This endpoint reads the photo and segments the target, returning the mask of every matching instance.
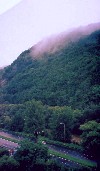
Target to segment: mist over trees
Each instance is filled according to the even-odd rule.
[[[100,118],[100,105],[99,107],[100,92],[100,31],[96,31],[90,35],[80,39],[76,42],[71,42],[68,46],[61,49],[52,54],[46,53],[43,55],[41,59],[32,58],[29,50],[24,51],[10,66],[4,68],[4,70],[0,70],[0,129],[6,129],[12,131],[30,133],[35,137],[35,132],[37,131],[49,138],[53,140],[65,142],[71,142],[71,134],[77,134],[82,136],[83,141],[82,146],[90,153],[95,157],[99,158],[98,150],[100,146],[100,136],[99,138],[100,130],[99,126]],[[21,161],[21,151],[19,150],[17,154]],[[65,134],[65,138],[63,132],[64,128],[64,125],[60,123],[64,123],[66,127]],[[17,167],[18,162],[12,161]],[[10,162],[7,158],[2,159]]]

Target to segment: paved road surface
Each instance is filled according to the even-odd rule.
[[[7,132],[1,131],[0,130],[0,135],[4,137],[13,139],[18,140],[22,139],[22,137],[19,137],[11,134]]]
[[[61,147],[57,147],[59,146],[47,144],[48,148],[52,150],[56,150],[57,151],[65,154],[65,155],[69,154],[69,155],[78,159],[83,159],[81,160],[89,161],[95,164],[96,164],[96,162],[92,160],[92,155],[90,160],[88,157],[90,157],[84,154],[82,154],[76,151],[67,149],[68,148]],[[81,166],[82,165],[78,163],[70,160],[65,159],[60,157],[55,157],[54,155],[50,155],[52,156],[54,160],[56,160],[64,165],[69,166],[73,168],[80,168]]]
[[[18,143],[15,143],[4,139],[0,138],[0,146],[3,147],[10,149],[14,149],[18,147],[19,147]]]
[[[71,150],[61,147],[56,147],[58,146],[47,144],[49,145],[47,145],[49,149],[50,147],[50,149],[58,151],[65,154],[69,154],[74,157],[77,158],[89,161],[88,157],[87,159],[88,156],[85,156],[75,151]],[[80,166],[81,165],[77,163],[66,159],[64,159],[60,157],[52,156],[53,159],[56,160],[64,165],[69,166],[75,168],[79,168]],[[0,138],[0,146],[5,147],[9,149],[17,149],[15,148],[19,147],[18,143],[16,143]],[[0,131],[0,135],[4,136],[8,138],[14,138],[12,139],[16,138],[12,135],[8,133],[6,133],[2,131]],[[91,162],[95,163],[96,162],[92,160],[92,159],[91,157]],[[17,140],[19,140],[19,137],[16,137]]]

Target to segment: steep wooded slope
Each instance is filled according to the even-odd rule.
[[[100,31],[97,31],[88,36],[80,39],[76,42],[69,43],[69,44],[58,51],[51,54],[47,52],[43,54],[42,58],[38,59],[39,58],[32,58],[29,49],[21,54],[16,61],[15,61],[9,66],[5,68],[1,79],[4,83],[1,87],[0,103],[11,103],[13,104],[22,103],[33,99],[40,100],[45,104],[52,106],[56,106],[57,105],[62,106],[66,105],[75,108],[81,108],[83,109],[88,107],[90,108],[99,104],[99,93],[100,89],[99,85],[100,81],[100,68],[99,70],[100,62]]]

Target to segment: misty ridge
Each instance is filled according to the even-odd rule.
[[[0,50],[0,91],[0,171],[85,171],[100,171],[100,10],[99,8],[100,4],[99,0],[89,0],[85,1],[73,0],[20,0],[13,1],[7,0],[6,5],[4,0],[0,0],[0,44],[1,42]],[[4,6],[4,12],[2,10]]]
[[[80,151],[81,157],[84,153],[89,156],[89,163],[86,162],[86,158],[79,161],[80,158],[75,156],[75,160],[71,159],[72,161],[67,170],[69,171],[70,167],[74,170],[74,165],[72,166],[72,162],[77,160],[81,164],[78,170],[77,165],[76,166],[75,171],[84,171],[88,168],[90,169],[86,171],[93,171],[98,168],[98,164],[100,164],[100,115],[100,44],[100,23],[98,23],[75,29],[52,36],[41,41],[29,49],[22,52],[12,64],[0,70],[0,128],[19,133],[16,135],[25,135],[25,138],[32,140],[32,146],[36,149],[34,145],[33,140],[37,143],[39,142],[39,150],[41,152],[42,144],[40,144],[41,138],[48,144],[58,145],[61,149],[67,145],[66,149],[74,150],[75,153]],[[29,144],[29,149],[32,149],[29,141],[24,148],[25,153],[20,153],[22,160],[18,159],[19,164],[24,159],[22,154],[26,154],[25,159],[25,164],[28,163],[28,169],[31,164],[30,171],[34,168],[33,162],[30,164],[29,161],[35,161],[38,167],[41,164],[32,158],[39,154],[41,160],[40,152],[26,150]],[[81,140],[77,142],[73,140],[73,134]],[[22,165],[19,165],[17,170],[21,170],[24,166],[22,162]],[[46,162],[42,161],[44,166],[48,166]],[[68,153],[65,157],[69,160]],[[23,147],[18,149],[23,151]],[[55,169],[52,171],[56,171],[59,169]],[[58,152],[61,156],[61,151]],[[55,157],[59,156],[57,153]],[[49,161],[51,161],[49,154]],[[36,133],[37,131],[40,136]],[[48,169],[42,170],[47,171]],[[43,149],[43,154],[45,154]],[[23,170],[27,171],[27,169]]]
[[[29,49],[22,52],[14,62],[9,66],[5,68],[1,75],[1,86],[4,90],[3,96],[1,96],[1,102],[6,100],[12,103],[22,103],[26,101],[34,98],[41,101],[45,104],[45,103],[52,106],[61,105],[70,105],[75,107],[83,106],[87,106],[91,104],[90,95],[95,91],[99,92],[97,87],[96,91],[94,86],[89,93],[89,87],[93,85],[98,84],[99,76],[99,34],[98,30],[100,30],[100,23],[95,23],[84,27],[80,27],[72,30],[68,32],[64,32],[60,34],[52,36],[41,41]],[[81,95],[84,94],[84,100]],[[95,98],[94,102],[97,103]],[[49,83],[50,87],[47,87]],[[6,92],[6,97],[4,94]],[[92,94],[91,97],[92,100]],[[84,103],[81,102],[84,101]]]
[[[49,37],[42,40],[30,48],[30,53],[31,57],[36,58],[40,58],[46,54],[53,54],[58,51],[59,51],[65,47],[66,47],[71,43],[79,41],[79,39],[91,34],[91,33],[100,29],[100,23],[96,23],[94,24],[90,24],[87,26],[81,26],[78,28],[74,28],[68,31],[63,32],[59,34],[49,36]]]

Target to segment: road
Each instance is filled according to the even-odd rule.
[[[0,138],[0,146],[3,147],[7,148],[8,149],[15,149],[19,147],[18,143],[13,142],[6,140],[2,138]]]
[[[23,138],[21,137],[19,137],[11,134],[7,132],[1,131],[0,130],[0,135],[4,137],[9,138],[16,140],[19,140]]]
[[[62,147],[59,147],[55,145],[46,144],[47,147],[52,150],[56,150],[57,151],[65,154],[66,155],[68,154],[73,157],[79,159],[90,161],[95,164],[96,164],[96,162],[92,160],[92,156],[91,155],[91,160],[89,159],[87,155],[83,154],[80,154],[79,152],[72,150],[67,149]],[[74,168],[80,168],[81,166],[79,163],[69,160],[59,157],[57,157],[51,154],[51,156],[53,159],[54,160],[58,161],[58,162],[63,164],[61,165],[66,165],[68,168],[68,166]],[[18,143],[17,143],[10,141],[4,139],[4,138],[0,138],[0,146],[3,147],[8,148],[6,149],[10,149],[17,150],[15,149],[19,147]],[[18,137],[16,137],[8,133],[6,133],[2,131],[0,131],[0,135],[5,136],[6,138],[10,138],[20,140],[20,138]]]
[[[0,146],[3,147],[4,147],[8,149],[13,149],[13,150],[19,147],[18,143],[15,143],[15,142],[8,140],[10,141],[3,139],[5,138],[0,138]],[[0,135],[6,138],[10,138],[14,140],[20,140],[20,137],[17,137],[13,135],[3,131],[0,131]]]
[[[89,161],[95,164],[96,164],[96,162],[92,160],[92,155],[90,160],[90,158],[88,158],[89,156],[85,154],[82,154],[76,151],[67,149],[68,148],[60,147],[59,147],[55,145],[46,144],[49,149],[54,150],[55,150],[62,153],[66,155],[68,154],[73,157],[75,158],[84,160],[89,162]],[[82,165],[77,162],[76,162],[69,160],[59,157],[55,157],[54,155],[51,155],[54,160],[56,160],[64,165],[69,166],[73,168],[80,168]]]

